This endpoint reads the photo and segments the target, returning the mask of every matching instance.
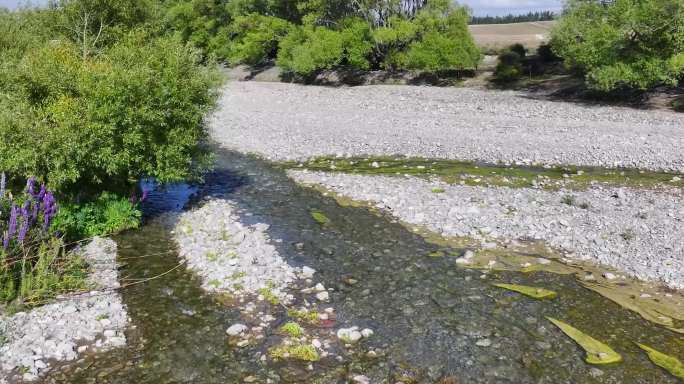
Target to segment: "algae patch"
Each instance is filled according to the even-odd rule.
[[[563,331],[566,335],[572,339],[581,347],[585,350],[587,354],[585,360],[588,364],[607,364],[616,363],[622,361],[622,356],[607,345],[593,338],[568,324],[553,318],[548,317],[546,318]]]
[[[663,295],[656,296],[639,294],[638,287],[629,285],[617,286],[613,286],[608,283],[586,282],[581,282],[585,287],[592,290],[613,301],[625,308],[637,313],[645,319],[657,324],[665,327],[677,333],[684,334],[684,326],[678,323],[684,322],[684,309],[681,302],[681,296],[677,295],[670,295],[670,297]]]
[[[326,225],[330,223],[331,222],[330,220],[325,214],[318,210],[311,210],[310,213],[312,217],[315,221],[321,225]]]
[[[648,346],[642,344],[636,343],[639,347],[646,352],[650,360],[656,365],[664,369],[674,376],[680,378],[684,379],[684,364],[678,359],[658,351]]]
[[[511,284],[505,284],[501,283],[499,284],[493,284],[494,286],[505,289],[517,292],[535,299],[552,299],[557,297],[557,293],[553,291],[547,289],[535,287],[521,285]]]

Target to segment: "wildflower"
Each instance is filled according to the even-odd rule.
[[[27,188],[28,194],[35,198],[36,196],[34,192],[34,185],[36,180],[37,179],[33,176],[29,178],[27,182]]]
[[[48,191],[44,195],[42,203],[43,208],[44,230],[47,230],[50,224],[52,218],[56,215],[57,211],[57,206],[56,202],[52,193]]]
[[[8,235],[10,239],[14,234],[15,234],[17,225],[17,217],[19,213],[19,208],[13,203],[12,203],[8,228]]]

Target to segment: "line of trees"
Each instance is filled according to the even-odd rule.
[[[470,24],[476,25],[481,24],[505,24],[526,22],[547,21],[557,19],[558,15],[551,11],[540,11],[536,12],[530,12],[526,14],[510,14],[503,16],[473,16],[470,21]]]

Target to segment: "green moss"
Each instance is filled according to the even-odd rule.
[[[566,335],[572,339],[581,347],[585,350],[587,354],[585,360],[588,364],[596,364],[598,365],[616,363],[622,361],[622,356],[607,345],[593,338],[568,324],[553,318],[548,317],[546,318],[563,331]]]
[[[435,251],[428,254],[429,257],[436,257],[434,258],[442,257],[446,256],[445,252],[441,251]]]
[[[269,302],[273,305],[276,305],[280,303],[279,299],[274,293],[272,289],[273,288],[272,283],[268,282],[270,283],[265,287],[258,289],[258,293],[263,296],[265,300]]]
[[[551,190],[566,189],[581,190],[585,189],[595,182],[612,185],[650,188],[665,185],[684,188],[684,176],[680,174],[661,172],[646,172],[635,169],[622,168],[577,167],[573,166],[557,167],[522,166],[508,166],[500,164],[482,164],[453,160],[437,160],[420,158],[386,157],[354,158],[342,159],[329,157],[319,157],[302,164],[305,169],[320,171],[376,175],[406,175],[426,177],[439,177],[444,181],[451,184],[505,186],[515,188],[538,186]],[[302,169],[299,162],[283,162],[280,166],[291,169]],[[673,181],[674,176],[680,176],[680,181]]]
[[[242,271],[236,271],[229,277],[234,280],[240,279],[246,276],[246,272]]]
[[[218,260],[218,255],[216,252],[212,251],[208,251],[205,256],[206,256],[206,259],[211,262],[214,262]]]
[[[269,355],[275,360],[283,360],[290,359],[314,362],[320,360],[320,355],[312,345],[296,344],[294,345],[283,345],[269,349]]]
[[[434,193],[438,194],[446,192],[444,188],[435,187],[437,188],[432,188],[431,192]]]
[[[493,284],[494,286],[505,289],[517,292],[536,299],[552,299],[557,297],[557,293],[553,291],[542,288],[521,285],[509,284]]]
[[[215,288],[218,288],[221,284],[220,280],[214,279],[208,282],[209,285]]]
[[[684,379],[684,364],[678,359],[672,356],[667,355],[652,348],[642,344],[636,343],[640,348],[646,352],[649,358],[653,363],[669,372],[673,376]]]
[[[284,333],[290,336],[291,337],[298,338],[302,336],[303,335],[303,331],[302,327],[298,324],[294,322],[289,322],[280,327],[280,332]]]
[[[311,210],[310,214],[315,221],[321,225],[326,225],[330,223],[330,219],[324,214],[321,211],[317,210]]]
[[[314,311],[302,310],[289,309],[287,312],[288,316],[294,319],[305,322],[311,324],[317,324],[319,321],[319,316],[318,312]]]

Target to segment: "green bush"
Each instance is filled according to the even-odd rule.
[[[518,43],[511,45],[508,49],[508,51],[514,52],[518,54],[521,58],[524,58],[527,54],[527,50],[522,44]]]
[[[370,29],[364,21],[351,19],[344,22],[341,30],[335,30],[324,27],[307,24],[302,27],[294,28],[281,42],[277,62],[283,69],[302,75],[308,75],[320,70],[329,69],[345,64],[355,68],[368,69],[370,65],[367,58],[372,48],[370,41]]]
[[[520,79],[523,73],[522,58],[517,52],[511,51],[502,53],[499,57],[497,65],[494,72],[494,77],[496,82],[505,83],[512,82]]]
[[[140,224],[141,212],[137,205],[125,198],[104,191],[96,200],[81,204],[66,204],[62,205],[51,226],[52,231],[64,234],[71,241],[97,236],[113,234],[124,230],[137,228]]]
[[[142,176],[154,177],[162,182],[186,179],[200,169],[205,152],[200,145],[206,134],[201,120],[214,102],[215,94],[212,90],[218,79],[215,69],[200,65],[200,53],[171,37],[149,38],[143,33],[133,32],[96,57],[83,59],[77,45],[63,40],[52,41],[27,51],[16,65],[0,72],[0,83],[11,84],[9,88],[0,91],[0,168],[22,176],[35,175],[62,193],[77,195],[105,190],[126,192]]]
[[[275,17],[256,14],[251,14],[237,17],[225,31],[224,33],[228,34],[230,38],[219,40],[223,42],[224,47],[218,46],[214,49],[220,57],[225,57],[230,64],[243,64],[256,65],[261,64],[276,57],[279,42],[286,36],[292,27],[292,24],[285,20]],[[215,40],[213,44],[218,45]]]
[[[433,72],[453,70],[475,69],[480,62],[481,54],[468,30],[467,24],[470,16],[465,8],[453,6],[446,2],[435,2],[418,12],[414,22],[417,26],[419,39],[411,43],[399,61],[406,68]]]
[[[646,89],[662,84],[675,84],[681,80],[684,74],[684,0],[616,0],[609,2],[570,0],[566,7],[566,12],[552,32],[552,43],[554,52],[564,59],[568,65],[578,68],[586,74],[586,81],[591,88],[603,91],[609,91],[623,87]]]

